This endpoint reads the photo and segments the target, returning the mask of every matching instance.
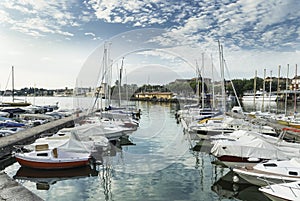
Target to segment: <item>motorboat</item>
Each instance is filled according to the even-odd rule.
[[[217,117],[204,119],[200,121],[192,122],[188,127],[188,132],[191,133],[195,133],[205,135],[210,135],[210,136],[218,134],[222,134],[231,133],[235,131],[240,130],[255,131],[263,134],[272,135],[277,135],[275,129],[269,126],[263,125],[257,125],[250,122],[246,121],[243,119],[238,119],[226,116],[225,117],[221,116],[223,117]]]
[[[91,157],[91,150],[88,150],[81,141],[71,135],[68,141],[61,145],[54,148],[49,148],[48,144],[36,144],[34,150],[29,152],[18,152],[14,153],[16,160],[21,166],[40,169],[65,169],[78,167],[88,165],[90,161]]]
[[[282,183],[283,181],[288,182],[296,181],[300,180],[300,159],[296,158],[291,158],[293,159],[280,161],[278,160],[270,160],[266,162],[260,163],[252,167],[237,167],[232,170],[242,178],[250,183],[255,184],[253,185],[263,186],[267,185],[271,183]]]
[[[300,181],[296,181],[294,182],[284,183],[268,185],[263,187],[260,187],[259,190],[260,191],[265,194],[268,198],[274,201],[300,201]]]
[[[272,93],[269,93],[261,91],[257,91],[254,95],[254,93],[245,93],[243,97],[242,96],[242,101],[252,101],[253,103],[254,99],[256,101],[276,101],[277,99],[277,95]]]
[[[263,135],[259,133],[251,131],[235,131],[243,133],[241,136],[241,134],[237,137],[230,140],[226,139],[216,140],[213,142],[213,146],[211,150],[211,154],[213,155],[220,161],[229,167],[242,166],[250,165],[253,166],[261,162],[272,159],[277,160],[288,160],[292,158],[300,156],[300,144],[296,143],[292,143],[282,140],[282,136],[278,138],[273,136]]]

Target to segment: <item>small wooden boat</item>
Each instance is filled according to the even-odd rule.
[[[77,152],[64,149],[58,148],[49,149],[48,144],[44,144],[42,145],[36,145],[35,150],[27,153],[15,153],[15,157],[18,163],[22,166],[33,168],[42,169],[64,169],[85,166],[89,164],[90,157],[90,153],[86,152]]]

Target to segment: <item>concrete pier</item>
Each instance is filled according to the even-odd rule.
[[[11,152],[14,148],[14,145],[22,145],[32,143],[35,139],[39,138],[42,134],[49,133],[54,133],[61,129],[66,127],[70,127],[74,126],[74,120],[76,121],[84,117],[82,116],[77,116],[73,115],[75,116],[70,116],[65,118],[54,121],[24,130],[9,136],[3,137],[0,138],[0,158],[2,158],[6,156],[11,154]]]
[[[50,133],[55,133],[59,130],[66,127],[70,127],[74,126],[74,122],[81,120],[84,116],[76,115],[50,122],[45,124],[24,130],[12,135],[0,138],[0,161],[1,163],[5,161],[9,160],[11,153],[14,149],[14,145],[23,145],[31,143],[38,138],[43,134]],[[38,201],[42,200],[42,199],[27,189],[11,178],[6,174],[4,172],[0,172],[0,201],[5,200],[11,200],[34,201]]]
[[[43,199],[33,193],[8,176],[8,175],[3,172],[0,172],[0,200],[12,201],[13,200],[32,201],[42,201]]]

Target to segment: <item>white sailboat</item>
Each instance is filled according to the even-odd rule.
[[[32,104],[26,101],[14,101],[16,100],[14,96],[15,93],[14,88],[14,66],[12,66],[11,74],[12,78],[12,102],[2,102],[0,103],[0,107],[23,107],[31,105]]]

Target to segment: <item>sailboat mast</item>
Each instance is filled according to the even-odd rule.
[[[297,78],[297,65],[296,63],[295,70],[295,83],[296,81],[294,88],[294,116],[296,114],[296,110],[297,100],[296,91],[298,87]]]
[[[206,107],[205,106],[205,102],[204,104],[205,99],[204,88],[204,53],[202,53],[202,62],[201,73],[202,71],[201,76],[202,74],[201,79],[202,77],[201,81],[202,87],[201,85],[202,91],[202,108]]]
[[[122,83],[121,85],[122,81],[122,76],[123,70],[124,60],[124,56],[122,59],[121,67],[119,71],[119,81],[118,85],[120,86],[118,86],[119,92],[118,90],[119,94],[119,108],[121,105],[121,89]]]
[[[289,69],[289,64],[287,64],[287,73],[286,82],[286,86],[285,101],[285,117],[287,114],[287,99],[288,87],[288,83]]]
[[[225,115],[226,109],[225,91],[224,72],[224,66],[223,53],[223,49],[222,45],[221,45],[219,40],[218,39],[219,53],[220,64],[221,80],[221,88],[222,100],[221,98],[222,105],[222,109]]]
[[[270,75],[269,88],[270,88],[269,91],[269,111],[270,113],[271,105],[271,97],[272,83],[272,70],[270,71]]]
[[[255,111],[256,109],[256,86],[257,74],[257,70],[255,70],[254,84],[253,89],[254,90],[253,93],[254,93],[253,100],[253,107]]]
[[[277,96],[276,101],[277,109],[276,113],[278,113],[278,104],[279,106],[278,102],[279,100],[278,96],[279,98],[280,86],[280,77],[281,65],[279,65],[278,68],[278,72],[277,87]]]
[[[212,103],[212,105],[213,103],[212,108],[215,109],[215,97],[214,82],[214,71],[213,67],[214,68],[212,56],[211,54],[212,67],[212,100],[213,98]]]
[[[198,64],[197,59],[196,62],[196,93],[197,101],[197,105],[200,105],[200,79],[201,75]]]
[[[12,100],[14,103],[14,66],[12,66]]]
[[[263,84],[263,95],[262,99],[263,98],[262,105],[262,109],[261,109],[263,113],[264,111],[264,102],[265,94],[264,96],[265,91],[265,87],[266,77],[266,69],[264,69],[264,73]]]

